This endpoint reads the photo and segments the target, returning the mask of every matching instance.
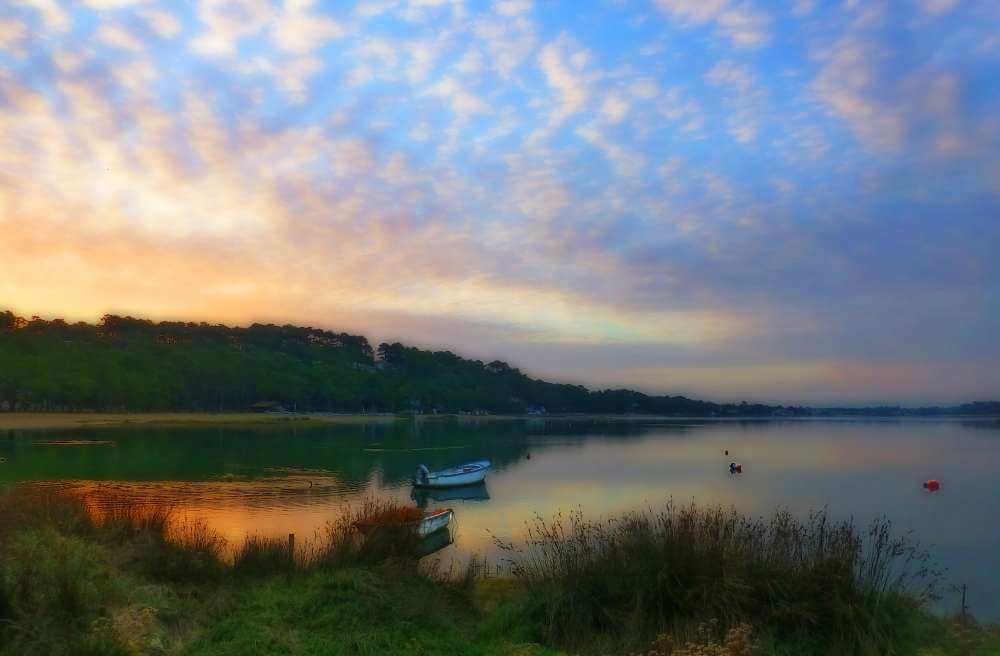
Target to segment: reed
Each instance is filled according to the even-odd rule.
[[[18,485],[0,490],[0,541],[14,534],[20,529],[42,525],[49,525],[68,532],[81,533],[93,529],[93,520],[81,498],[63,491]]]
[[[933,594],[935,574],[925,553],[906,536],[895,538],[888,520],[876,521],[864,532],[851,521],[833,522],[821,511],[801,522],[782,509],[766,520],[748,517],[721,507],[678,506],[671,502],[662,509],[631,513],[609,520],[590,520],[579,511],[530,522],[523,543],[496,541],[515,575],[529,588],[530,614],[541,618],[543,635],[555,644],[577,646],[594,635],[645,638],[671,627],[717,617],[723,627],[734,627],[745,621],[785,635],[807,633],[851,647],[890,642],[901,606],[919,604]]]
[[[322,534],[304,562],[307,568],[336,568],[372,565],[388,561],[395,561],[400,565],[415,565],[417,558],[417,550],[420,540],[413,523],[422,517],[422,513],[417,509],[401,504],[395,500],[367,497],[357,505],[347,507],[336,520],[326,523]],[[359,526],[365,526],[365,534],[358,530]]]
[[[234,573],[239,576],[263,577],[293,572],[298,568],[294,550],[287,540],[272,537],[254,536],[247,536],[234,555],[232,567]]]

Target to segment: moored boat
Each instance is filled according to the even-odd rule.
[[[454,514],[453,509],[438,509],[429,513],[422,519],[417,527],[417,532],[421,537],[425,537],[448,526],[452,519]]]
[[[413,479],[413,484],[418,487],[449,487],[473,485],[482,482],[491,466],[491,461],[483,460],[464,464],[456,467],[432,472],[424,465],[419,465]]]
[[[397,517],[384,517],[377,519],[357,522],[353,525],[363,534],[368,535],[380,528],[403,527],[414,530],[418,536],[425,537],[448,526],[453,518],[453,510],[449,508],[441,509],[425,512],[417,508],[408,508]]]
[[[450,528],[446,527],[444,529],[440,529],[420,539],[415,551],[416,555],[421,558],[431,555],[454,543],[454,537]]]

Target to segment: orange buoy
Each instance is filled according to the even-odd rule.
[[[940,490],[940,482],[936,479],[931,479],[923,483],[923,487],[927,490],[932,492]]]

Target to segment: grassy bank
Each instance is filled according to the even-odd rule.
[[[726,510],[683,508],[593,523],[578,515],[534,524],[528,543],[505,545],[514,575],[505,579],[482,580],[432,571],[411,556],[414,537],[388,521],[373,539],[361,539],[350,527],[359,518],[390,515],[384,505],[370,504],[329,525],[323,538],[292,552],[282,540],[251,539],[230,549],[205,526],[176,524],[163,508],[103,506],[95,500],[17,489],[0,492],[0,654],[188,654],[209,656],[247,654],[624,654],[746,656],[750,654],[917,654],[936,656],[1000,653],[1000,638],[995,630],[936,618],[921,609],[918,597],[905,593],[894,570],[882,566],[907,558],[905,546],[883,531],[866,540],[848,525],[830,526],[820,517],[803,525],[782,514],[769,523],[746,519]]]
[[[297,426],[304,425],[380,423],[396,421],[396,417],[389,415],[322,415],[300,414],[234,413],[71,413],[7,412],[0,414],[0,430],[64,429],[127,426],[167,427],[172,426],[234,426],[287,425],[293,423]]]

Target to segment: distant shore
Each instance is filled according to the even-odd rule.
[[[125,426],[182,426],[237,425],[269,425],[339,423],[383,423],[395,421],[396,417],[389,415],[331,415],[247,413],[197,413],[189,412],[165,413],[0,413],[0,430],[55,429]]]
[[[834,421],[838,420],[859,421],[937,420],[950,419],[997,421],[996,417],[959,417],[942,415],[929,417],[893,416],[754,417],[736,417],[671,416],[630,414],[615,415],[603,414],[557,414],[535,415],[507,414],[434,414],[418,415],[385,413],[363,414],[308,413],[170,412],[147,413],[69,412],[0,412],[0,430],[40,430],[139,426],[158,427],[241,426],[320,426],[326,424],[385,424],[401,421],[455,420],[466,422],[535,420],[609,422],[652,421],[692,421],[709,422],[742,421]]]

